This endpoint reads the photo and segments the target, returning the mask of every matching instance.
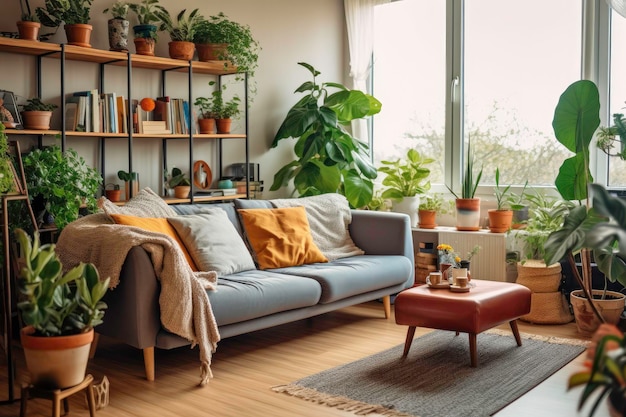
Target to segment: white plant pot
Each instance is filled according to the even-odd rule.
[[[411,197],[404,197],[402,201],[393,203],[393,211],[408,214],[411,219],[410,221],[411,227],[417,227],[418,219],[418,209],[420,202],[420,196],[415,196]]]

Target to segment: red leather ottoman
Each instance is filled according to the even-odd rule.
[[[471,366],[476,367],[478,362],[477,355],[476,338],[477,334],[508,321],[518,346],[522,344],[517,325],[516,319],[530,312],[531,296],[531,291],[524,286],[514,283],[489,281],[473,279],[471,283],[475,285],[469,292],[461,293],[455,293],[445,289],[434,289],[424,285],[405,290],[398,294],[395,300],[395,319],[397,324],[409,326],[407,334],[403,356],[407,355],[411,346],[415,331],[417,326],[436,329],[468,333],[469,337]]]

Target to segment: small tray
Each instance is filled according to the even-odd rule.
[[[450,285],[447,281],[443,281],[438,284],[434,285],[429,282],[427,282],[427,283],[430,288],[439,289],[447,289],[451,286]]]
[[[470,286],[462,287],[455,285],[450,285],[449,287],[450,291],[455,292],[462,293],[471,291],[470,290]]]

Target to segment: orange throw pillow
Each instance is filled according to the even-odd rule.
[[[155,218],[139,217],[121,214],[110,214],[110,217],[118,224],[138,227],[145,230],[164,234],[173,238],[179,245],[188,263],[193,271],[198,271],[196,265],[187,250],[184,244],[180,239],[176,231],[171,225],[166,218]]]
[[[238,210],[248,241],[254,252],[257,263],[260,269],[269,269],[300,265],[319,262],[328,262],[327,258],[323,255],[313,241],[304,207],[292,207],[288,208],[266,209],[242,209]]]

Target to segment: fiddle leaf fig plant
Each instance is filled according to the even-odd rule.
[[[297,139],[294,149],[297,158],[284,166],[275,174],[271,190],[275,191],[293,181],[296,193],[300,196],[309,196],[327,193],[339,193],[345,195],[352,207],[363,207],[369,203],[373,194],[373,180],[377,175],[377,170],[370,161],[369,147],[350,134],[344,127],[354,120],[377,114],[381,108],[381,103],[372,96],[357,90],[350,90],[341,84],[330,82],[318,83],[316,78],[321,73],[309,64],[301,62],[297,64],[307,69],[313,77],[313,81],[307,81],[295,90],[295,93],[307,93],[289,111],[274,138],[271,147],[276,147],[282,139],[291,138]],[[338,90],[331,94],[330,89]]]

